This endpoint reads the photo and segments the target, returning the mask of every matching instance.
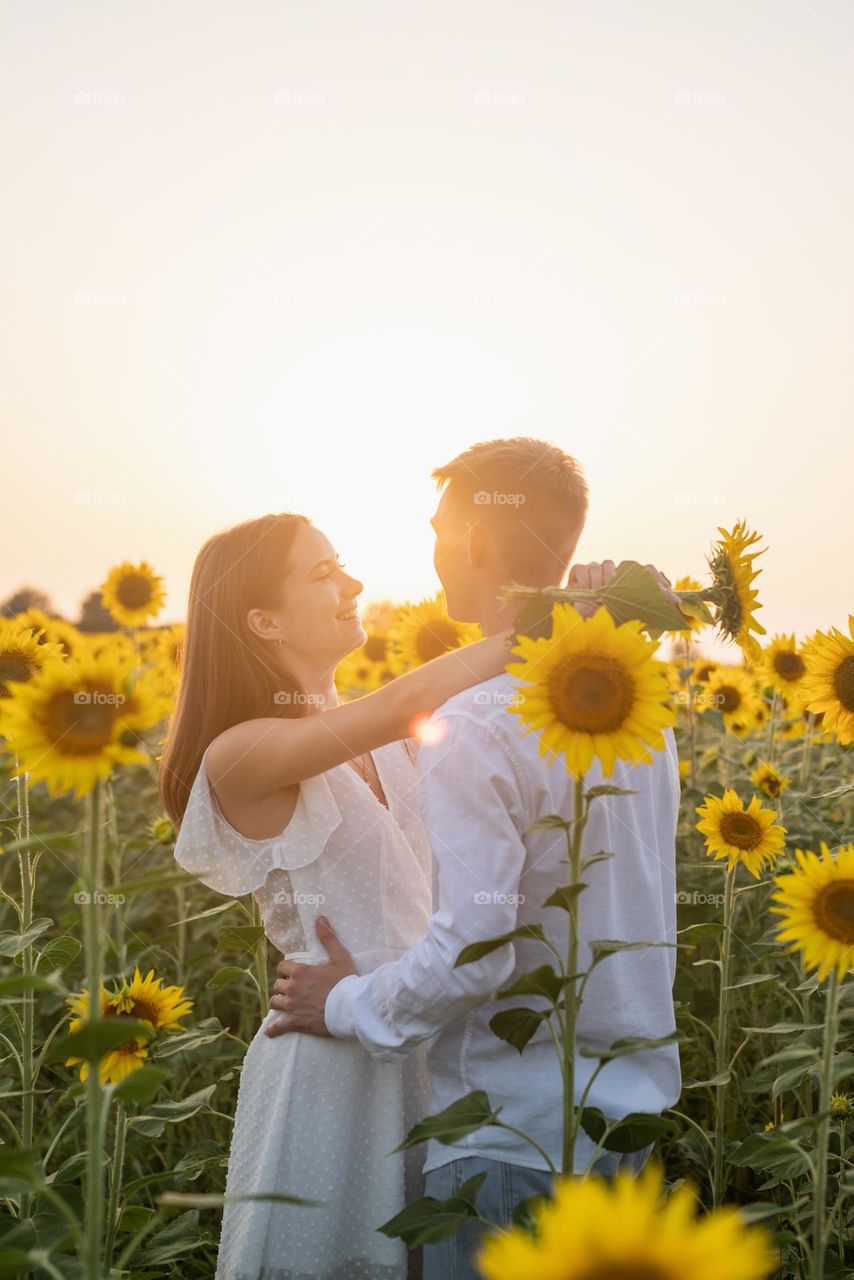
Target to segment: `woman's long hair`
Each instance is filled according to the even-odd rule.
[[[297,530],[310,522],[305,516],[283,513],[246,521],[211,537],[199,551],[192,574],[178,694],[160,765],[159,788],[164,807],[176,825],[181,822],[193,783],[206,748],[225,729],[249,719],[272,716],[295,717],[305,713],[305,703],[296,684],[273,661],[273,644],[254,634],[247,625],[246,614],[251,609],[276,607]]]

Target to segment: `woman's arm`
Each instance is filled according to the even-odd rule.
[[[295,719],[266,717],[246,721],[223,732],[209,747],[205,767],[212,786],[234,797],[257,799],[320,773],[363,753],[409,735],[414,717],[432,712],[453,695],[501,673],[511,657],[508,642],[514,633],[509,631],[451,651],[399,677],[374,692],[326,711]]]

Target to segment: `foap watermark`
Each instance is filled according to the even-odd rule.
[[[74,93],[73,98],[74,105],[117,108],[125,105],[127,100],[126,95],[122,93],[106,92],[95,90],[85,91],[81,90]]]
[[[697,506],[710,506],[719,507],[727,501],[727,495],[721,493],[690,491],[685,490],[675,492],[673,496],[674,505]]]
[[[301,691],[279,690],[273,693],[273,702],[278,705],[324,705],[324,695],[317,693],[309,693]]]
[[[672,690],[672,701],[679,706],[688,706],[689,702],[696,710],[721,710],[725,707],[728,695],[724,692],[708,692],[704,690],[700,690],[691,695],[687,689]]]
[[[497,491],[477,491],[474,495],[474,504],[479,505],[495,505],[522,506],[526,500],[526,494]]]
[[[678,306],[721,307],[726,301],[725,293],[696,290],[678,290],[673,294],[674,304]]]
[[[504,905],[519,906],[525,903],[526,899],[524,894],[511,894],[498,892],[478,891],[473,894],[473,901],[475,905]]]
[[[99,690],[78,690],[73,693],[73,703],[77,705],[98,706],[122,706],[127,699],[124,694]]]
[[[101,891],[90,892],[81,890],[74,893],[73,898],[74,903],[78,905],[87,905],[93,902],[103,906],[119,906],[125,903],[126,899],[125,894]]]
[[[326,900],[326,895],[319,893],[305,893],[286,891],[278,891],[273,896],[273,902],[278,905],[295,906],[307,906],[312,907],[324,905]]]
[[[674,897],[675,905],[713,905],[717,907],[722,907],[726,896],[722,893],[710,893],[698,891],[677,891]]]
[[[125,495],[121,493],[111,493],[87,490],[81,490],[74,493],[72,500],[75,505],[108,506],[116,506],[123,505],[127,500]]]
[[[717,92],[706,92],[695,90],[684,90],[675,92],[673,100],[675,106],[693,106],[710,107],[718,109],[725,104],[726,99],[724,94]]]
[[[505,708],[522,704],[524,699],[522,693],[518,691],[494,690],[475,689],[473,696],[474,705],[493,705]]]
[[[127,299],[125,293],[110,293],[105,291],[84,289],[76,292],[73,296],[74,304],[78,306],[97,306],[118,307],[126,305]]]
[[[482,89],[473,95],[473,101],[477,107],[506,107],[519,110],[527,101],[525,93]]]
[[[311,92],[294,89],[277,91],[273,96],[274,105],[281,107],[289,107],[303,109],[318,109],[324,106],[327,100],[325,94],[321,92]]]

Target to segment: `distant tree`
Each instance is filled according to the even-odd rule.
[[[40,589],[34,587],[24,586],[11,594],[0,606],[0,615],[10,617],[31,608],[37,608],[52,617],[60,616],[55,610],[48,595]]]
[[[78,629],[85,632],[106,632],[118,630],[119,626],[103,604],[100,590],[94,590],[82,600],[80,618],[77,624]]]

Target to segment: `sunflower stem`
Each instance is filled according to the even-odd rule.
[[[694,696],[691,677],[690,633],[684,637],[684,663],[687,674],[686,686],[687,696],[687,717],[689,737],[690,765],[690,781],[692,789],[696,789],[696,743],[694,705]]]
[[[101,1122],[103,1095],[100,1079],[100,1064],[97,1059],[89,1062],[86,1083],[86,1127],[87,1143],[84,1277],[88,1280],[101,1280],[101,1264],[100,1260],[103,1224],[103,1130]],[[88,1022],[93,1026],[99,1021],[101,1012],[101,970],[99,890],[103,852],[102,807],[102,790],[100,782],[96,782],[89,796],[89,817],[85,873],[86,899],[83,905],[84,940],[88,997]]]
[[[114,1145],[110,1174],[110,1186],[104,1252],[105,1264],[109,1268],[112,1263],[115,1236],[118,1225],[119,1208],[118,1204],[122,1181],[127,1125],[127,1116],[122,1100],[116,1102]]]
[[[267,968],[267,939],[265,933],[259,940],[255,947],[255,958],[254,962],[257,976],[262,1018],[266,1017],[269,1007],[269,982]],[[263,927],[263,917],[258,904],[253,894],[251,901],[251,913],[253,924]]]
[[[563,1054],[564,1064],[563,1077],[564,1099],[562,1168],[565,1175],[574,1173],[574,1152],[577,1124],[574,1095],[575,1075],[575,1043],[579,1004],[575,975],[578,968],[578,893],[573,893],[570,900],[568,915],[568,944],[566,973],[571,976],[565,990],[565,1012],[563,1020]],[[570,888],[579,882],[583,830],[584,804],[583,779],[575,778],[573,823],[567,835],[570,870]]]
[[[801,789],[805,791],[809,777],[810,769],[812,741],[814,729],[814,715],[810,712],[806,712],[806,723],[804,747],[802,755],[799,782]]]
[[[22,1029],[21,1064],[22,1110],[21,1143],[25,1149],[33,1146],[34,1029],[34,992],[26,989],[22,996]],[[34,878],[35,863],[29,846],[19,850],[19,866],[21,885],[21,932],[25,933],[31,924],[33,916]],[[18,822],[18,838],[25,841],[30,837],[30,823],[26,772],[17,773],[20,766],[16,759]],[[28,945],[22,951],[22,971],[25,978],[33,975],[33,947]],[[32,1193],[23,1193],[20,1202],[20,1219],[29,1217],[32,1204]]]
[[[734,869],[727,868],[724,873],[725,877],[724,911],[720,950],[721,963],[718,1020],[716,1043],[716,1075],[723,1073],[727,1065],[729,994],[728,990],[731,955],[731,933],[734,904]],[[713,1208],[719,1208],[723,1202],[724,1186],[724,1147],[726,1132],[726,1082],[716,1085],[716,1100],[713,1169]]]
[[[820,1082],[819,1107],[816,1141],[815,1180],[813,1194],[813,1220],[810,1280],[822,1280],[824,1273],[824,1261],[827,1244],[826,1202],[833,1066],[838,1027],[838,1001],[839,985],[835,967],[830,974],[826,991],[826,1008]]]

